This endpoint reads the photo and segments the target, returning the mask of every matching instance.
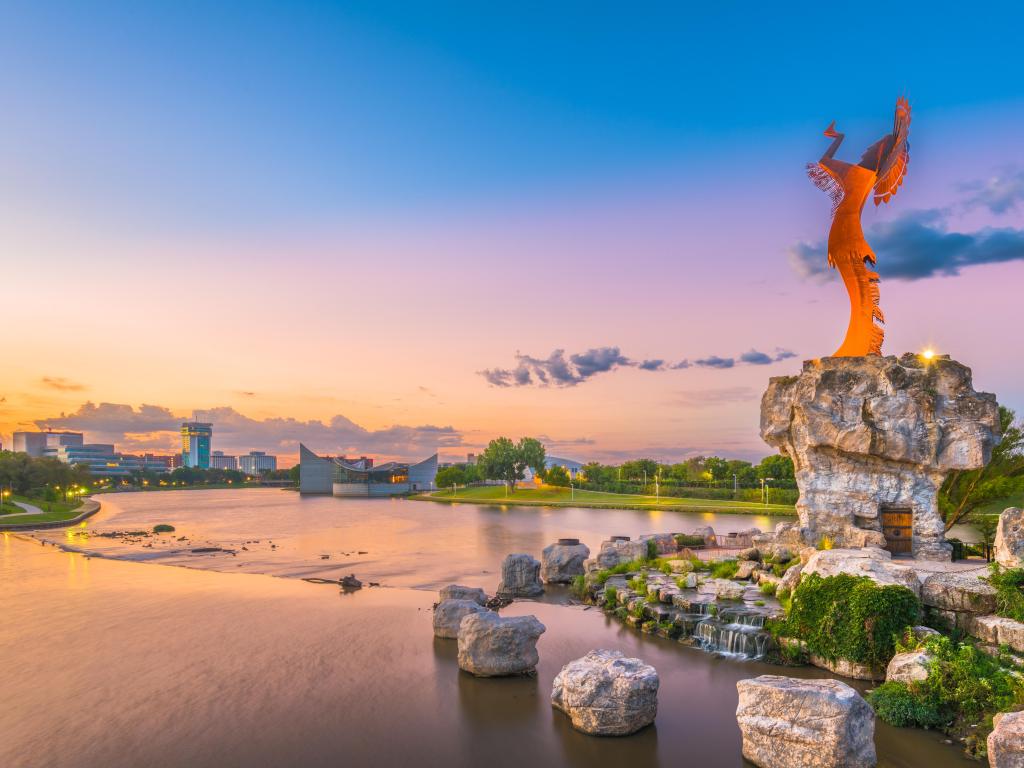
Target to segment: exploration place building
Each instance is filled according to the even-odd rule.
[[[436,489],[435,479],[438,467],[437,453],[416,464],[392,462],[374,466],[371,460],[350,460],[343,457],[320,457],[300,443],[300,492],[312,494],[330,494],[341,497],[384,497]]]

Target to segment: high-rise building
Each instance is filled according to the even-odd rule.
[[[237,456],[224,454],[223,451],[213,451],[210,462],[212,469],[238,470],[238,460]]]
[[[195,468],[210,469],[212,433],[212,423],[193,421],[183,423],[181,427],[182,445],[182,460],[183,466]]]
[[[275,471],[277,467],[277,457],[274,455],[269,455],[261,451],[250,451],[250,454],[239,456],[238,459],[239,469],[246,474],[252,476],[258,475],[265,471]]]
[[[82,433],[62,431],[58,432],[31,432],[23,431],[13,433],[13,451],[22,452],[37,458],[45,455],[48,448],[56,449],[62,446],[80,446],[84,444],[84,438]]]

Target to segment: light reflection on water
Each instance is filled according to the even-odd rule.
[[[813,669],[784,670],[759,663],[728,661],[660,638],[638,634],[598,612],[549,603],[518,602],[507,613],[534,613],[548,628],[539,643],[541,661],[536,679],[478,680],[457,671],[454,642],[432,638],[430,609],[434,593],[407,589],[367,589],[345,596],[335,588],[293,580],[94,559],[4,534],[0,563],[4,613],[0,628],[0,766],[108,767],[113,766],[349,766],[660,765],[740,766],[739,733],[735,723],[736,680],[761,674],[824,675]],[[400,552],[402,539],[389,543],[396,530],[411,531],[402,566],[389,569],[412,583],[421,561],[434,578],[440,571],[436,549],[462,557],[456,572],[516,548],[529,550],[556,537],[577,517],[549,509],[531,521],[515,509],[502,513],[410,503],[369,507],[403,513],[382,523],[375,542]],[[662,679],[656,726],[626,739],[597,739],[577,733],[548,703],[552,680],[563,664],[597,647],[620,649],[654,664]],[[934,734],[878,726],[880,765],[896,768],[966,765],[957,748],[942,745]],[[305,534],[286,521],[273,526],[285,553],[270,563],[293,563],[332,536],[366,535],[359,513],[349,526],[334,518]],[[205,513],[174,519],[211,535],[248,538],[251,513],[239,512],[240,531],[233,534],[212,500],[193,499],[189,491],[188,507]],[[615,532],[640,533],[650,520],[641,512],[631,529],[625,516],[614,517]],[[433,524],[421,527],[405,513],[423,508]],[[604,537],[607,511],[583,513],[601,518],[600,537]],[[446,539],[434,548],[429,529]],[[589,530],[581,519],[572,530]],[[140,508],[124,515],[146,516]]]

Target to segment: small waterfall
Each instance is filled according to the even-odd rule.
[[[738,610],[728,610],[717,616],[709,616],[698,623],[694,630],[693,636],[701,648],[708,651],[739,658],[754,659],[763,657],[767,649],[769,636],[764,627],[765,615],[756,611]]]

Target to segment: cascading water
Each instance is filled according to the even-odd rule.
[[[739,609],[722,611],[718,616],[709,616],[698,623],[692,636],[704,650],[734,657],[748,659],[755,659],[763,657],[768,647],[769,635],[764,629],[765,614],[756,611]]]

